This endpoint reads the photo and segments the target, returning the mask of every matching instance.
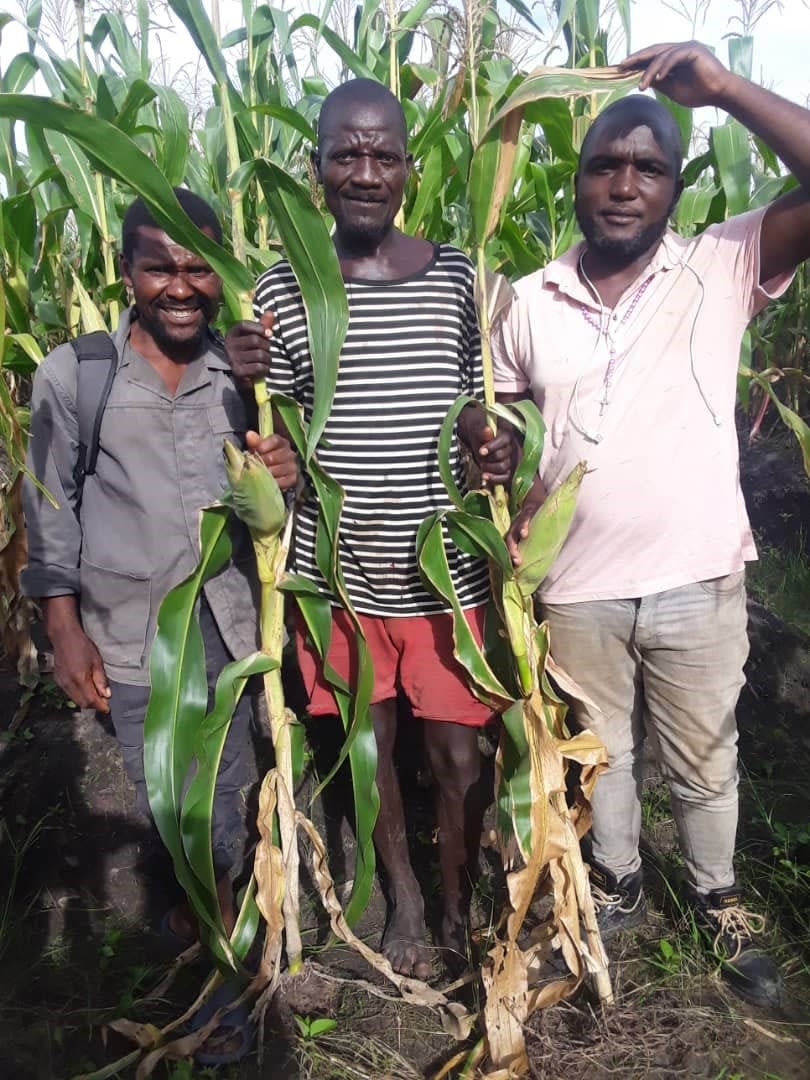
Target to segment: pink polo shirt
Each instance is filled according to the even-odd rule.
[[[561,482],[580,459],[588,462],[570,535],[539,591],[544,601],[560,603],[638,597],[738,571],[757,556],[739,482],[738,445],[734,419],[737,373],[742,336],[749,321],[773,297],[782,294],[792,278],[788,273],[759,286],[759,233],[765,210],[756,210],[712,227],[689,241],[668,230],[650,264],[612,311],[601,309],[576,272],[581,245],[515,284],[516,300],[493,335],[496,391],[515,393],[530,390],[548,428],[539,472],[548,491]]]

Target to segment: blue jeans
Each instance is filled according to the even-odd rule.
[[[541,605],[543,617],[550,623],[551,654],[600,709],[575,702],[571,708],[577,724],[598,734],[608,750],[609,769],[598,779],[593,796],[593,859],[621,878],[639,868],[643,743],[649,735],[670,790],[673,812],[690,883],[701,893],[734,884],[733,858],[738,817],[736,704],[744,682],[743,667],[748,654],[746,595],[743,571],[636,599]]]
[[[222,878],[233,866],[236,851],[240,848],[243,829],[243,804],[241,791],[248,779],[248,755],[251,749],[250,738],[251,702],[246,691],[241,697],[233,718],[223,751],[215,790],[212,824],[212,848],[217,879]],[[151,817],[145,782],[143,756],[143,723],[150,691],[149,686],[139,686],[110,681],[110,715],[121,750],[125,769],[136,790],[137,807]],[[203,635],[209,691],[209,709],[213,701],[213,693],[217,678],[224,665],[233,659],[222,640],[208,604],[203,601],[200,608],[200,627]]]

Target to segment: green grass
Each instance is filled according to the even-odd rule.
[[[783,622],[810,637],[810,561],[807,557],[791,552],[782,552],[770,546],[764,546],[760,549],[758,562],[747,564],[747,587],[751,596],[777,615]]]

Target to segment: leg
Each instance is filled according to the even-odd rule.
[[[709,582],[697,583],[654,596],[639,618],[639,641],[643,649],[643,680],[649,718],[658,742],[663,770],[671,790],[673,809],[690,883],[701,894],[734,884],[733,857],[738,816],[736,703],[744,681],[743,668],[748,653],[746,599],[742,572]]]
[[[603,742],[608,752],[609,768],[598,779],[592,797],[593,822],[592,835],[593,859],[620,880],[640,870],[641,862],[638,849],[641,824],[642,753],[644,740],[643,699],[641,689],[640,656],[634,643],[637,603],[634,599],[542,605],[542,616],[549,623],[551,651],[554,658],[598,706],[598,712],[578,700],[572,703],[571,711],[578,728],[590,728]]]
[[[425,944],[424,905],[420,889],[410,862],[400,785],[394,764],[394,748],[397,730],[396,685],[399,656],[391,641],[382,618],[360,615],[374,667],[374,686],[371,713],[377,746],[376,782],[381,802],[373,837],[377,852],[387,875],[389,911],[381,949],[398,973],[424,978],[431,972],[430,955]],[[323,676],[323,665],[313,645],[308,639],[302,619],[296,624],[296,643],[300,669],[312,716],[327,716],[337,713],[337,706],[329,686]],[[356,654],[354,630],[345,612],[335,607],[328,653],[329,664],[352,685],[356,679]]]
[[[419,885],[412,868],[408,849],[404,810],[394,758],[397,723],[396,699],[390,699],[371,706],[378,755],[376,779],[380,800],[380,808],[373,836],[376,849],[387,876],[390,909],[382,942],[382,951],[397,972],[425,979],[431,971],[430,955],[425,945],[424,903]]]
[[[448,951],[446,958],[454,966],[459,957],[467,958],[467,936],[472,885],[476,877],[483,816],[493,790],[488,771],[484,771],[478,745],[478,730],[492,720],[491,710],[472,695],[466,674],[453,655],[452,619],[447,614],[386,621],[400,654],[400,680],[417,716],[425,720],[425,747],[437,790],[436,801],[443,908],[437,942]],[[464,611],[475,640],[481,643],[485,607]]]
[[[478,746],[478,728],[445,721],[426,721],[425,740],[428,758],[437,789],[436,802],[440,865],[444,906],[438,940],[441,947],[466,959],[469,912],[473,884],[477,876],[478,854],[484,813],[491,794]]]

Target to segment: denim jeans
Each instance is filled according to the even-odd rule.
[[[609,768],[597,781],[593,797],[593,858],[620,878],[639,868],[643,742],[648,734],[670,790],[673,812],[690,883],[701,893],[734,884],[733,858],[738,817],[736,704],[744,682],[743,667],[748,654],[746,598],[743,570],[717,579],[699,582],[637,599],[541,605],[543,618],[549,621],[552,655],[599,707],[599,712],[577,701],[571,708],[577,725],[592,729],[608,748]]]
[[[242,787],[247,783],[249,756],[251,751],[250,730],[251,704],[248,693],[243,693],[235,710],[220,762],[214,797],[212,821],[212,850],[216,875],[219,880],[231,869],[242,841],[243,821]],[[110,681],[110,714],[122,755],[125,769],[135,788],[137,809],[151,817],[145,781],[143,755],[144,750],[143,723],[151,688]],[[209,691],[209,709],[212,704],[216,680],[222,668],[233,659],[224,644],[208,604],[202,600],[199,620],[204,644]]]

